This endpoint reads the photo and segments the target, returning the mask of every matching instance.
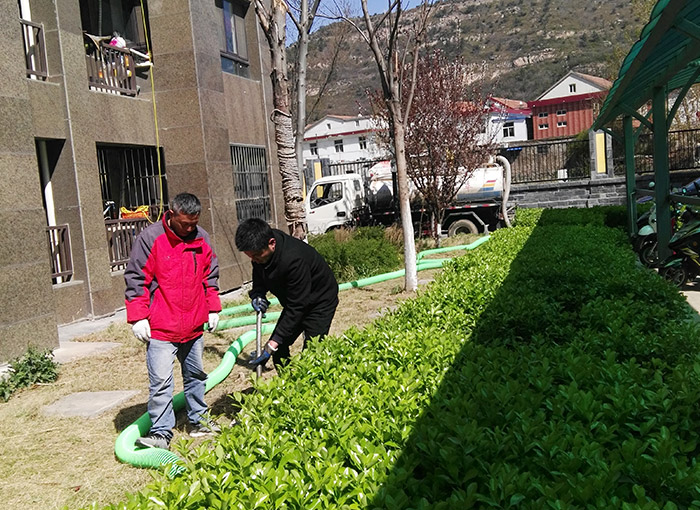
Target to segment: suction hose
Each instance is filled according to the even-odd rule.
[[[168,474],[171,478],[184,471],[184,467],[177,463],[180,459],[176,454],[168,450],[157,448],[136,449],[135,442],[138,438],[148,434],[152,424],[148,413],[145,413],[120,433],[115,443],[115,454],[119,460],[137,467],[157,468],[167,465],[171,466]],[[246,345],[256,339],[256,330],[250,330],[238,337],[226,351],[219,365],[207,377],[205,392],[209,391],[225,379],[230,373],[238,356]],[[488,240],[490,236],[485,236],[470,244],[422,251],[417,256],[417,271],[438,268],[452,259],[433,259],[421,260],[427,255],[459,250],[472,250]],[[404,269],[345,283],[339,285],[339,290],[362,287],[404,276]],[[256,315],[221,320],[216,330],[220,330],[256,323]],[[180,392],[173,397],[173,406],[175,413],[185,406],[184,392]],[[229,314],[253,309],[249,304],[227,308],[221,311]],[[276,323],[267,323],[262,325],[262,334],[269,334],[273,332]],[[268,312],[265,320],[270,321],[278,319],[280,312]],[[271,299],[271,305],[280,302],[276,299]]]
[[[145,413],[118,435],[115,445],[115,454],[120,461],[131,464],[137,467],[150,467],[155,468],[166,465],[171,464],[169,476],[174,476],[184,469],[181,465],[176,464],[179,458],[176,454],[168,450],[157,448],[135,449],[135,441],[148,433],[152,424],[148,413]],[[217,385],[227,377],[235,364],[235,360],[246,345],[255,339],[256,335],[255,329],[244,333],[234,341],[225,353],[220,364],[208,375],[204,392],[207,392]],[[184,393],[180,392],[173,397],[173,407],[176,412],[185,407]],[[275,324],[263,324],[262,334],[272,333]]]
[[[509,161],[505,157],[498,155],[495,159],[501,163],[505,169],[504,186],[502,202],[502,214],[505,222],[508,228],[512,226],[509,219],[507,211],[507,202],[509,198],[511,183],[511,166]]]

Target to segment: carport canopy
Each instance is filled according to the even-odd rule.
[[[641,32],[639,39],[631,48],[625,59],[596,120],[592,129],[604,129],[621,116],[623,125],[626,169],[628,220],[631,233],[636,233],[636,195],[654,194],[657,206],[657,228],[659,255],[662,260],[670,254],[668,244],[671,234],[670,203],[675,202],[700,205],[700,199],[671,193],[668,158],[668,132],[672,121],[683,99],[692,85],[700,81],[700,0],[659,0],[653,8],[649,21]],[[653,156],[655,172],[655,186],[653,191],[636,189],[634,153],[634,146],[640,131],[646,127],[653,132]],[[640,122],[639,128],[635,130],[633,126],[633,118]],[[674,98],[673,105],[668,105],[670,93]],[[648,109],[646,114],[640,113],[641,109]]]

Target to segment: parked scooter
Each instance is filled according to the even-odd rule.
[[[668,246],[673,250],[673,254],[661,264],[660,274],[678,287],[682,287],[686,283],[692,280],[700,274],[700,214],[687,208],[683,215],[683,224],[671,238]]]
[[[651,208],[637,219],[637,233],[634,237],[633,242],[633,248],[638,254],[640,261],[645,265],[649,267],[659,267],[657,230],[656,203]],[[682,221],[681,218],[686,209],[680,204],[674,204],[671,219],[671,232],[675,232]],[[700,177],[677,190],[675,192],[690,196],[700,194]],[[637,202],[642,203],[651,200],[651,197],[644,197]],[[653,188],[653,181],[649,186]]]

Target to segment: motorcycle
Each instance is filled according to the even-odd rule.
[[[633,242],[633,248],[638,254],[641,263],[648,267],[659,267],[657,228],[656,203],[651,208],[637,219],[637,233],[634,237]],[[682,222],[682,217],[686,209],[682,204],[674,204],[671,219],[671,232],[675,232],[677,228]],[[700,178],[699,178],[674,191],[688,196],[700,194]],[[637,202],[642,203],[651,199],[651,197],[644,197]]]
[[[700,215],[688,208],[683,214],[683,225],[672,236],[669,242],[669,248],[674,251],[671,256],[661,264],[660,274],[665,278],[680,288],[700,274]]]

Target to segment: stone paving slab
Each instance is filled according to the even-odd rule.
[[[60,341],[60,348],[53,350],[54,361],[61,363],[66,363],[88,356],[105,353],[116,347],[122,345],[117,342],[84,342]]]
[[[71,394],[43,408],[44,414],[56,416],[71,417],[94,417],[131,399],[140,392],[136,390],[128,390],[126,391],[79,392]]]

